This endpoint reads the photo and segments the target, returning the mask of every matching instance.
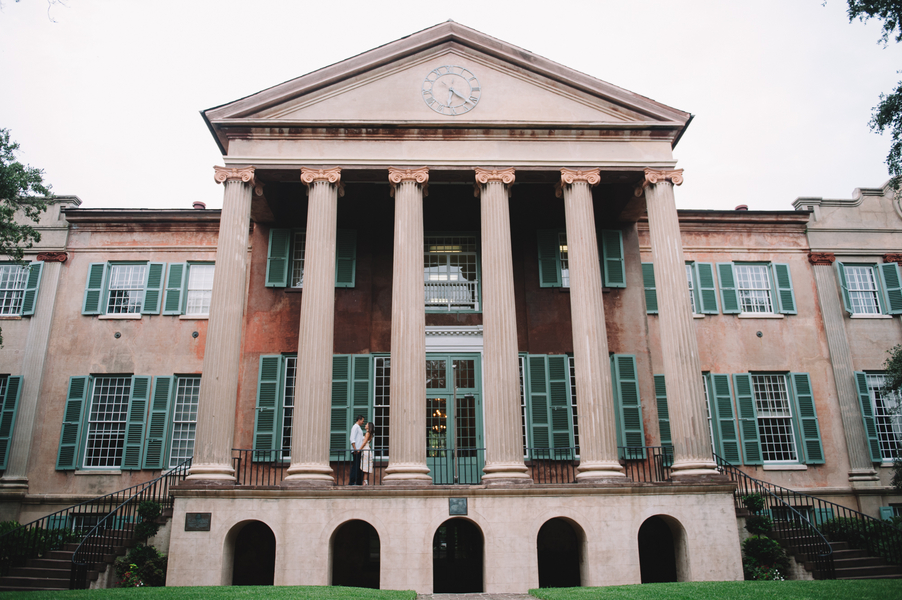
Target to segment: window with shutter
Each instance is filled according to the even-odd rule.
[[[270,230],[265,283],[265,287],[287,288],[303,288],[305,259],[306,255],[306,229],[275,228]],[[337,229],[336,237],[335,288],[354,288],[356,279],[356,256],[357,236],[355,230]]]
[[[14,430],[16,414],[18,409],[22,385],[22,376],[0,376],[0,470],[5,470],[7,466],[12,435]]]
[[[618,446],[632,448],[641,448],[642,458],[646,458],[644,430],[638,380],[638,375],[635,355],[615,354],[611,356],[612,374],[615,408],[618,415]],[[638,457],[638,450],[628,450],[628,457]]]

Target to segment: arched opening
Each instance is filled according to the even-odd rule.
[[[256,585],[274,585],[274,578],[276,543],[275,536],[271,529],[265,524],[259,521],[249,521],[241,525],[234,538],[231,584],[235,586]]]
[[[446,520],[437,530],[433,539],[433,593],[483,593],[483,567],[484,539],[480,528],[473,522],[460,518]]]
[[[641,579],[641,583],[689,581],[688,559],[686,551],[684,531],[680,523],[671,517],[660,515],[649,517],[641,526],[638,533],[638,539]]]
[[[333,534],[332,543],[332,585],[378,589],[380,585],[380,539],[374,527],[365,521],[353,520],[340,525]]]
[[[581,549],[584,536],[580,527],[574,523],[564,518],[553,518],[543,524],[539,531],[537,538],[537,549],[539,584],[539,588],[560,587],[579,587],[581,583]]]

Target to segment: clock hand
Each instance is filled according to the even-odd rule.
[[[466,96],[457,91],[455,88],[451,87],[449,88],[452,94],[456,95],[462,99],[466,102],[469,102],[469,98]]]
[[[452,98],[453,98],[454,92],[453,87],[449,92],[448,99],[446,103],[447,106],[450,106]]]

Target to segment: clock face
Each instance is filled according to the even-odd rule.
[[[425,79],[422,88],[422,95],[425,102],[432,110],[444,115],[451,116],[463,114],[473,109],[479,101],[481,93],[480,83],[472,72],[459,66],[441,66],[431,71]]]

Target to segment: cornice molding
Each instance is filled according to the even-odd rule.
[[[255,186],[255,167],[233,168],[218,166],[214,166],[214,179],[216,183],[224,183],[228,181],[238,181],[251,184],[251,186]]]
[[[836,258],[834,253],[824,252],[808,252],[808,261],[813,265],[823,265],[830,266],[835,262]]]
[[[390,195],[394,197],[397,186],[403,182],[410,182],[423,186],[423,196],[428,196],[429,168],[425,166],[417,168],[407,168],[389,167],[389,181],[391,185]]]
[[[665,170],[659,170],[647,168],[643,170],[645,178],[642,183],[635,189],[634,193],[636,197],[642,196],[646,187],[663,182],[669,181],[674,185],[681,185],[683,182],[683,169]]]

